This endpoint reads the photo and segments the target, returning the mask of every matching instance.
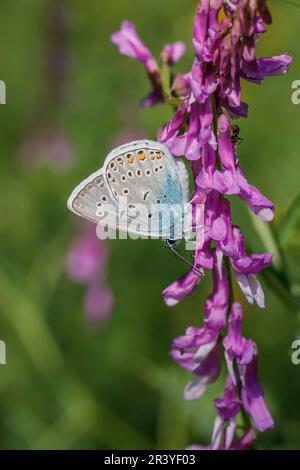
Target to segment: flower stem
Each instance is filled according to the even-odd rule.
[[[231,268],[230,264],[229,257],[225,257],[225,262],[224,260],[225,267],[227,274],[228,281],[229,285],[229,294],[228,311],[228,315],[229,315],[232,305],[234,301],[233,284],[232,279]]]

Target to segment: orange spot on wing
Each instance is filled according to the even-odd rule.
[[[139,153],[138,156],[139,160],[143,161],[144,160],[146,159],[146,154],[143,152]]]

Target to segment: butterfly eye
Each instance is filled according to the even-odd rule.
[[[136,172],[137,177],[138,176],[142,176],[140,175],[142,174],[140,169],[139,168]]]
[[[163,164],[162,166],[161,164],[159,167],[160,170],[163,170],[164,168]]]
[[[123,191],[123,194],[126,194],[124,195],[129,194],[129,191],[126,187]]]
[[[146,173],[147,176],[150,176],[151,174],[151,170],[147,170]]]
[[[132,171],[128,171],[127,176],[128,174],[128,177],[132,178],[133,176],[133,175]]]
[[[157,165],[154,170],[156,173],[159,171],[159,167]]]
[[[122,181],[125,182],[126,182],[126,177],[124,174],[121,178]]]

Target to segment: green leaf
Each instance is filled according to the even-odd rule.
[[[298,194],[292,202],[287,210],[286,214],[280,228],[278,235],[279,240],[282,245],[284,245],[287,241],[290,235],[296,224],[300,219],[300,194]],[[300,0],[299,0],[299,4],[300,4]]]
[[[282,269],[283,265],[283,257],[275,234],[274,229],[272,224],[264,221],[258,217],[249,210],[253,225],[256,231],[263,243],[268,252],[273,253],[273,263],[274,267],[278,270]]]
[[[163,64],[161,70],[161,77],[163,90],[164,94],[167,98],[171,97],[171,91],[170,87],[171,83],[171,72],[170,68],[167,64]]]

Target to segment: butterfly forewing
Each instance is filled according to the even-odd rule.
[[[181,222],[182,214],[181,209],[189,199],[188,176],[185,166],[181,161],[175,160],[166,147],[156,142],[148,141],[138,141],[118,148],[111,152],[106,159],[103,167],[81,183],[73,192],[68,201],[68,207],[78,215],[92,221],[127,232],[140,235],[167,238],[170,234],[170,229]],[[171,216],[168,212],[171,206],[172,207]],[[183,235],[180,231],[179,238]]]

